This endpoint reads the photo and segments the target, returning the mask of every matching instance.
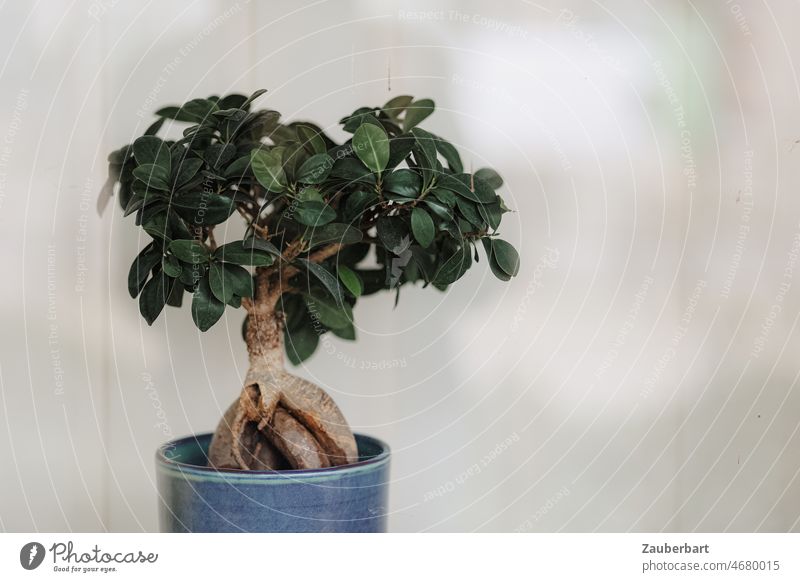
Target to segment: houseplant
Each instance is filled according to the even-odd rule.
[[[398,96],[379,108],[360,108],[339,122],[350,138],[338,145],[319,126],[304,122],[283,123],[275,110],[251,110],[262,90],[247,98],[239,95],[194,100],[157,111],[158,120],[139,139],[109,155],[110,183],[126,216],[133,215],[150,240],[131,264],[127,285],[148,325],[155,321],[166,305],[180,306],[187,293],[191,295],[191,317],[201,332],[210,329],[228,308],[244,309],[243,333],[251,363],[240,395],[225,413],[205,452],[208,438],[181,441],[182,452],[176,453],[174,443],[161,452],[161,462],[172,471],[164,487],[175,489],[180,479],[212,479],[233,487],[235,479],[263,475],[274,483],[333,476],[370,463],[359,445],[375,460],[389,456],[383,444],[362,436],[358,445],[340,410],[323,389],[286,371],[283,354],[295,365],[312,355],[323,332],[354,340],[353,307],[359,298],[387,288],[399,295],[403,284],[429,285],[444,291],[479,260],[478,240],[493,274],[505,281],[517,274],[520,259],[512,246],[495,235],[507,208],[495,190],[503,184],[498,174],[488,169],[466,174],[455,146],[418,126],[435,109],[432,100]],[[197,515],[169,521],[167,529],[224,529],[231,519],[242,529],[339,529],[338,525],[319,525],[313,513],[302,527],[295,522],[277,524],[270,518],[239,522],[241,515],[206,524]],[[166,510],[187,514],[204,511],[185,499],[204,495],[193,485],[166,500]],[[242,219],[241,234],[218,241],[219,228],[235,214]],[[180,140],[161,139],[157,135],[166,124],[188,123]],[[272,486],[272,505],[292,495]],[[325,497],[318,502],[344,508],[350,501]],[[370,483],[378,489],[378,506],[385,500],[385,483]],[[360,520],[350,509],[332,522]],[[357,481],[328,489],[363,489]],[[210,465],[189,476],[187,467],[206,464]],[[366,529],[380,529],[365,516]],[[213,495],[226,496],[224,487]],[[330,516],[331,506],[320,510]]]

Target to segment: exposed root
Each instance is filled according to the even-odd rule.
[[[283,365],[283,336],[281,315],[274,309],[281,292],[281,285],[271,285],[266,271],[260,269],[257,273],[257,293],[253,300],[246,303],[248,322],[245,336],[250,360],[250,367],[238,400],[229,408],[219,423],[209,450],[209,462],[213,467],[249,470],[294,468],[303,469],[336,466],[356,462],[358,458],[356,442],[347,422],[336,404],[322,388],[286,372]]]

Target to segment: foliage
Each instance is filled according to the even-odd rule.
[[[159,118],[139,139],[109,155],[111,178],[119,183],[118,198],[126,216],[133,214],[136,222],[152,239],[133,262],[129,276],[130,295],[139,298],[140,313],[152,325],[166,305],[180,306],[185,293],[191,294],[191,316],[202,332],[218,322],[227,307],[238,308],[257,292],[252,271],[281,279],[280,309],[284,312],[287,353],[295,364],[313,354],[321,333],[330,331],[342,338],[355,339],[351,309],[360,297],[417,283],[443,290],[462,277],[478,257],[477,244],[480,240],[492,272],[505,282],[518,273],[519,258],[512,245],[496,237],[503,213],[508,211],[497,191],[503,180],[490,168],[467,174],[455,146],[418,126],[435,110],[433,100],[399,96],[379,108],[360,108],[339,122],[352,137],[339,145],[313,123],[282,123],[278,111],[250,109],[260,90],[249,98],[239,95],[192,100],[180,107],[167,107],[156,112]],[[234,213],[245,221],[242,238],[217,246],[213,229],[227,222]],[[167,120],[190,123],[179,140],[162,140],[156,135]]]

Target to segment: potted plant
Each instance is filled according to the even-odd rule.
[[[107,186],[150,239],[129,268],[128,288],[148,324],[152,324],[167,305],[179,307],[189,293],[192,317],[200,331],[208,331],[229,308],[244,309],[243,335],[251,364],[239,395],[221,419],[215,432],[166,443],[157,456],[162,529],[170,531],[382,531],[385,527],[389,450],[380,440],[353,434],[340,410],[324,389],[285,370],[284,353],[295,366],[313,354],[323,333],[354,341],[353,307],[361,297],[386,289],[398,294],[404,284],[420,284],[444,291],[478,261],[480,245],[492,272],[505,282],[518,273],[517,251],[496,234],[506,207],[496,191],[503,181],[489,168],[466,174],[455,146],[417,126],[435,110],[432,100],[399,96],[378,108],[360,108],[340,121],[351,138],[339,145],[318,126],[307,122],[283,123],[275,110],[251,110],[262,90],[249,97],[238,95],[197,99],[157,111],[158,120],[139,139],[109,155],[110,177]],[[189,123],[180,139],[161,139],[157,135],[167,121]],[[220,237],[220,226],[234,216],[242,220],[241,235]]]

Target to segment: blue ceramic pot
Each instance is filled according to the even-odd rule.
[[[309,470],[273,471],[253,471],[219,470],[206,466],[208,448],[213,434],[209,433],[175,440],[164,445],[157,452],[157,477],[160,500],[160,530],[166,532],[382,532],[386,529],[390,451],[386,444],[372,437],[356,435],[360,461],[346,466]]]

